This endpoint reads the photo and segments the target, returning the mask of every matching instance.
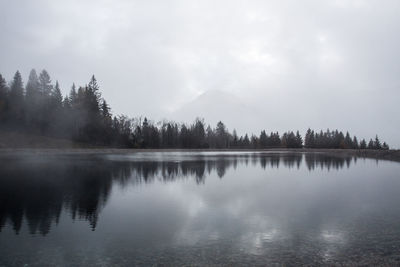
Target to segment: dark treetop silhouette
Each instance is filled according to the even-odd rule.
[[[16,72],[12,81],[8,85],[0,73],[0,129],[6,131],[23,132],[73,140],[82,143],[94,145],[130,148],[230,148],[258,149],[269,148],[330,148],[355,149],[390,149],[385,142],[381,143],[377,135],[367,143],[364,139],[359,142],[357,137],[351,137],[349,133],[328,130],[318,132],[308,129],[304,141],[299,132],[288,131],[281,135],[277,132],[267,133],[263,130],[259,136],[253,135],[238,136],[235,130],[230,134],[223,122],[219,122],[215,128],[206,125],[202,119],[196,119],[191,125],[181,124],[166,121],[155,124],[145,118],[133,119],[123,116],[112,116],[110,109],[105,99],[101,97],[96,79],[93,75],[88,84],[78,88],[73,84],[69,95],[63,98],[57,81],[54,86],[47,71],[43,69],[38,76],[34,68],[30,73],[25,88],[20,72]]]

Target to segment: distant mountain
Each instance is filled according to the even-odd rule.
[[[253,132],[258,134],[259,127],[266,124],[262,121],[266,121],[264,114],[234,95],[228,92],[217,90],[211,90],[202,94],[192,101],[184,105],[175,111],[169,117],[179,122],[192,122],[197,117],[204,118],[206,123],[210,123],[213,128],[220,120],[227,126],[230,131],[236,129],[239,135],[246,132],[250,133]]]

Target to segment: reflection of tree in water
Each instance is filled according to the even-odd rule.
[[[204,184],[206,176],[214,173],[221,178],[226,174],[227,169],[241,165],[260,165],[263,169],[270,168],[279,168],[281,163],[286,167],[290,168],[294,167],[299,168],[302,162],[303,154],[299,153],[295,154],[256,154],[249,154],[192,158],[190,160],[172,161],[114,161],[93,157],[57,157],[52,159],[14,158],[2,158],[0,168],[0,231],[7,222],[11,224],[18,235],[25,217],[31,235],[38,233],[45,235],[50,232],[51,224],[57,224],[63,209],[67,211],[73,219],[82,219],[88,221],[92,229],[95,230],[99,213],[106,203],[110,194],[113,182],[124,186],[129,183],[137,184],[144,183],[151,183],[157,180],[166,182],[178,179],[194,178],[198,184]],[[337,169],[347,166],[351,163],[352,157],[334,157],[330,155],[316,154],[304,154],[305,162],[308,169],[312,170],[316,168]]]
[[[313,170],[316,168],[324,169],[325,167],[328,171],[331,169],[340,169],[344,167],[345,164],[348,169],[350,166],[351,162],[353,158],[349,156],[333,156],[328,154],[310,153],[306,153],[305,156],[305,161],[306,165],[309,170]],[[356,158],[354,158],[355,163],[356,162]]]
[[[77,161],[73,162],[68,160],[36,160],[30,159],[27,161],[7,162],[3,159],[0,171],[0,216],[2,223],[0,227],[3,226],[7,218],[11,220],[17,234],[21,229],[23,217],[27,220],[30,233],[34,234],[38,232],[44,235],[49,232],[52,222],[57,224],[63,207],[70,212],[73,219],[77,218],[87,220],[93,229],[95,228],[99,211],[106,203],[111,186],[112,169],[104,165],[91,163],[87,162],[81,163]]]

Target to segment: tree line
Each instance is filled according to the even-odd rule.
[[[101,146],[108,146],[132,148],[181,148],[204,149],[208,148],[227,149],[299,148],[377,149],[390,149],[385,142],[381,143],[378,136],[368,142],[363,139],[359,142],[356,136],[351,137],[349,133],[344,134],[337,130],[315,132],[309,128],[304,139],[299,132],[288,131],[281,135],[277,132],[268,133],[264,130],[258,135],[248,135],[238,136],[235,130],[231,133],[221,120],[214,128],[206,124],[203,119],[198,118],[191,124],[179,123],[171,121],[166,121],[155,123],[145,118],[130,118],[123,115],[113,116],[110,108],[106,101],[101,95],[97,81],[94,74],[85,86],[77,87],[73,84],[68,95],[62,96],[60,85],[57,81],[53,83],[47,71],[43,69],[39,74],[33,69],[30,73],[25,87],[20,71],[16,72],[11,82],[7,83],[0,73],[0,129],[67,139],[82,143]]]

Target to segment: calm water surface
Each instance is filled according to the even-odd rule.
[[[353,265],[400,264],[400,163],[341,157],[324,154],[255,153],[176,152],[148,153],[125,155],[108,154],[96,155],[68,155],[18,154],[0,155],[0,266],[75,266],[192,265],[284,265],[288,266],[309,265]]]

